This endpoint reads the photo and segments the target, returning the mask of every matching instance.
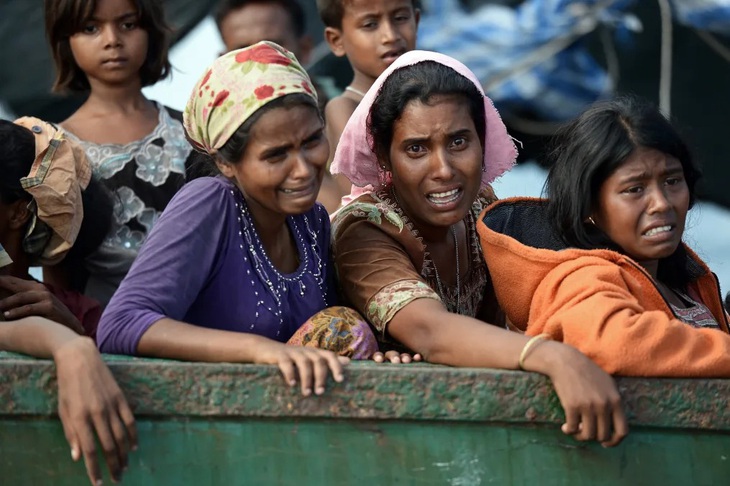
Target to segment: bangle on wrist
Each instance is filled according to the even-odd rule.
[[[519,357],[518,364],[520,370],[525,370],[524,366],[524,362],[530,351],[540,343],[546,340],[550,340],[550,335],[546,333],[544,333],[531,337],[527,342],[523,348]]]

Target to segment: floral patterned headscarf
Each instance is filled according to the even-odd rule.
[[[261,107],[274,100],[289,94],[300,93],[311,96],[316,104],[317,96],[306,72],[292,53],[272,42],[262,41],[252,46],[227,53],[215,60],[195,86],[184,111],[184,126],[190,140],[197,149],[214,156],[243,123]]]

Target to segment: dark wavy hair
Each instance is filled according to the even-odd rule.
[[[586,222],[597,206],[600,189],[605,180],[639,147],[651,148],[678,159],[681,164],[689,192],[691,208],[696,198],[696,185],[701,176],[701,172],[695,163],[686,144],[672,124],[652,103],[634,96],[621,96],[614,99],[594,104],[578,117],[561,128],[553,139],[548,157],[551,166],[545,186],[548,199],[547,213],[551,223],[558,236],[569,246],[586,249],[603,248],[622,251],[608,236],[593,225]],[[691,276],[675,265],[686,256],[681,244],[674,256],[668,259],[675,263],[660,266],[660,279],[682,284]],[[666,274],[672,267],[674,275]]]
[[[380,161],[388,160],[392,141],[394,124],[399,119],[408,103],[415,99],[427,105],[435,95],[455,95],[463,97],[467,103],[483,150],[486,124],[484,105],[484,97],[478,89],[471,81],[448,66],[432,61],[425,61],[402,67],[393,72],[382,85],[370,110],[367,126],[371,147]]]
[[[46,36],[50,46],[56,70],[56,77],[52,88],[54,92],[85,92],[91,89],[86,75],[75,62],[71,49],[69,40],[71,36],[81,31],[85,23],[92,17],[97,5],[97,0],[45,0],[45,24]],[[137,10],[140,25],[148,34],[148,49],[145,61],[140,70],[141,86],[149,86],[167,77],[172,69],[168,58],[171,30],[165,20],[163,6],[161,0],[132,0]]]
[[[0,199],[5,204],[11,204],[19,200],[32,201],[32,196],[23,189],[20,180],[29,174],[35,158],[35,137],[29,129],[6,120],[0,120],[0,173]],[[101,181],[92,178],[87,187],[82,193],[82,203],[84,210],[84,217],[76,241],[65,259],[80,262],[100,245],[111,228],[113,213],[113,199],[110,192]]]

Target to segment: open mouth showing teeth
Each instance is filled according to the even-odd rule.
[[[645,236],[653,236],[661,233],[670,231],[673,227],[670,225],[664,225],[666,226],[662,226],[654,228],[653,228],[644,233]]]
[[[309,189],[309,187],[303,187],[305,188],[291,189],[281,189],[281,192],[285,194],[293,194],[307,192]]]
[[[457,200],[461,193],[460,189],[454,189],[449,191],[437,193],[428,194],[427,199],[434,204],[447,204]]]

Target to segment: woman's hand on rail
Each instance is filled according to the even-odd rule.
[[[316,348],[287,345],[272,341],[260,347],[255,358],[254,362],[260,364],[274,364],[278,366],[288,386],[296,386],[298,376],[301,387],[301,391],[304,396],[309,396],[314,392],[317,396],[324,393],[328,374],[331,372],[335,382],[342,382],[344,378],[343,366],[350,362],[349,358],[338,356],[332,352]]]
[[[618,445],[628,433],[628,425],[623,409],[620,396],[614,380],[591,360],[571,346],[551,341],[546,341],[535,348],[524,363],[529,364],[530,359],[543,359],[549,363],[547,374],[551,379],[565,412],[566,420],[562,427],[563,432],[581,441],[596,440],[606,447]]]
[[[63,345],[53,353],[57,372],[59,407],[59,414],[67,441],[71,447],[71,454],[74,461],[84,458],[88,477],[93,485],[101,484],[102,476],[97,460],[95,434],[101,446],[111,476],[114,481],[120,480],[123,472],[127,467],[129,451],[137,448],[137,434],[135,422],[132,412],[123,394],[103,360],[92,340],[84,337],[78,337]]]

